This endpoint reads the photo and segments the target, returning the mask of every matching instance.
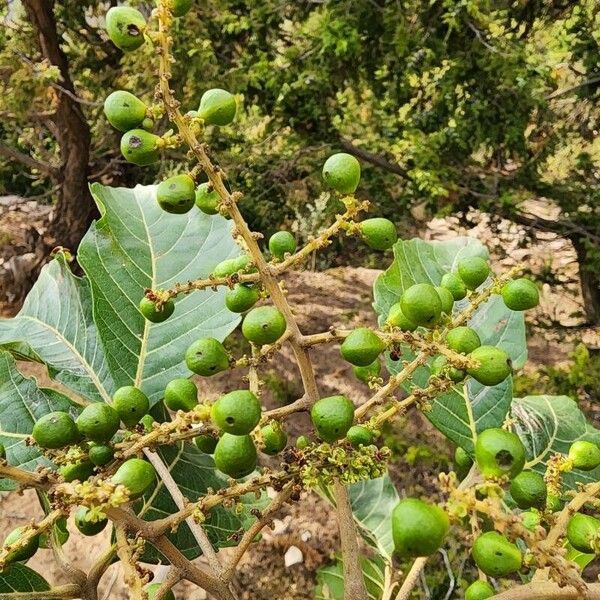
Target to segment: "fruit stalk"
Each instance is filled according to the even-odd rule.
[[[8,592],[0,593],[0,600],[63,600],[81,598],[81,591],[79,586],[75,584],[67,584],[58,586],[46,591],[24,592]]]

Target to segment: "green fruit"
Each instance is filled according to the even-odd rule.
[[[94,464],[90,461],[83,461],[75,463],[67,463],[59,468],[59,473],[67,483],[68,482],[78,481],[82,482],[86,481],[90,477],[91,477],[94,471]]]
[[[475,447],[475,459],[482,474],[487,478],[508,476],[512,479],[522,471],[526,460],[525,449],[520,439],[516,434],[500,428],[491,428],[483,431],[478,435]]]
[[[390,307],[389,313],[387,318],[386,323],[394,327],[397,327],[404,331],[414,331],[418,325],[407,318],[402,311],[401,303],[397,302]]]
[[[567,527],[567,538],[570,544],[578,551],[589,554],[596,554],[595,546],[600,537],[600,520],[588,515],[577,513],[570,518]]]
[[[147,585],[145,589],[148,595],[148,600],[153,600],[161,586],[160,582]],[[171,590],[164,596],[164,600],[177,600],[174,594]]]
[[[218,438],[208,434],[201,434],[194,438],[195,443],[199,450],[207,454],[212,454],[214,451],[218,441]]]
[[[479,366],[473,367],[467,369],[468,374],[483,385],[490,386],[497,385],[503,381],[511,374],[512,368],[512,362],[508,354],[502,349],[491,346],[480,346],[469,354],[469,358],[479,363]]]
[[[441,280],[440,286],[449,290],[453,296],[454,300],[458,301],[466,297],[467,289],[465,284],[458,274],[452,273],[446,273]]]
[[[352,425],[354,418],[354,404],[345,396],[339,395],[319,399],[313,406],[311,410],[311,420],[319,436],[323,441],[331,443],[346,436],[348,431]]]
[[[548,495],[546,503],[546,509],[553,513],[560,512],[563,508],[564,504],[561,498],[557,496],[553,495]]]
[[[310,441],[308,437],[304,436],[299,436],[296,441],[296,447],[300,449],[304,449],[308,447],[310,445]]]
[[[108,523],[106,518],[93,521],[89,519],[91,511],[85,507],[81,507],[76,511],[74,519],[77,528],[84,536],[94,536],[103,531]]]
[[[169,382],[165,388],[164,397],[164,403],[170,410],[175,411],[181,410],[184,411],[191,411],[198,403],[198,390],[196,384],[188,378],[178,378]]]
[[[457,447],[455,451],[454,458],[454,463],[455,471],[459,480],[463,480],[469,472],[473,464],[473,461],[470,455],[461,447]]]
[[[196,189],[195,194],[195,204],[203,213],[210,215],[216,215],[219,211],[220,197],[218,193],[212,189],[212,185],[208,182],[200,184]]]
[[[159,137],[142,129],[134,129],[127,132],[122,136],[120,146],[121,152],[125,159],[130,162],[139,166],[146,166],[158,161],[160,156]]]
[[[482,580],[477,580],[468,587],[465,592],[465,600],[485,600],[495,595],[496,593],[493,587],[489,582]]]
[[[109,463],[113,460],[114,456],[114,451],[110,446],[99,444],[92,444],[89,449],[88,454],[89,459],[92,464],[96,466],[103,466]]]
[[[194,0],[173,0],[173,17],[181,17],[188,13],[194,3]],[[168,597],[164,600],[168,600]]]
[[[260,402],[254,393],[248,390],[235,390],[220,397],[213,405],[211,411],[211,417],[214,423],[223,431],[235,435],[240,436],[251,433],[259,422],[262,415],[262,411]]]
[[[294,237],[290,232],[284,231],[279,231],[272,235],[269,240],[268,245],[271,255],[279,260],[283,260],[286,253],[293,254],[296,250],[296,241]]]
[[[479,536],[474,543],[472,550],[472,556],[478,568],[487,575],[493,577],[504,577],[521,569],[522,559],[521,553],[516,545],[511,543],[502,535],[495,531],[489,531]]]
[[[362,221],[359,226],[361,234],[369,247],[376,250],[386,250],[392,247],[397,242],[397,235],[396,228],[393,222],[384,218],[372,218]]]
[[[362,445],[363,446],[370,446],[373,442],[373,435],[371,431],[367,428],[363,426],[359,425],[353,425],[348,431],[346,435],[349,442],[354,448],[358,448]]]
[[[218,340],[208,337],[197,340],[189,346],[185,354],[185,361],[189,370],[197,374],[204,376],[210,376],[225,370],[229,368],[229,356],[223,345]]]
[[[146,414],[140,419],[140,423],[146,433],[149,433],[153,431],[154,427],[155,420],[154,419],[150,414]]]
[[[140,47],[144,42],[144,32],[146,28],[146,22],[144,17],[140,11],[130,7],[120,6],[110,8],[106,15],[106,29],[109,37],[116,46],[125,52],[134,50]]]
[[[144,296],[141,300],[139,306],[140,311],[146,319],[153,323],[159,323],[163,322],[171,316],[175,309],[175,303],[170,299],[162,304],[160,310],[157,310],[155,302]]]
[[[214,461],[217,468],[227,475],[236,479],[247,476],[255,470],[257,461],[257,453],[256,448],[252,439],[249,435],[239,436],[232,435],[228,433],[224,433],[217,443],[214,453]]]
[[[342,194],[353,194],[357,188],[360,181],[361,171],[359,161],[352,155],[345,153],[338,153],[329,157],[324,164],[322,173],[323,179],[327,185]]]
[[[440,298],[442,308],[442,312],[450,316],[452,315],[454,303],[454,298],[451,292],[447,289],[440,286],[434,287]]]
[[[542,475],[532,471],[523,471],[511,480],[510,493],[517,506],[522,509],[537,508],[541,509],[545,507],[547,495],[547,487]]]
[[[398,502],[392,513],[392,529],[395,551],[403,557],[411,557],[428,556],[436,552],[442,544],[449,528],[449,522],[447,514],[438,506],[427,503],[415,498],[409,498]]]
[[[225,304],[230,311],[237,313],[242,313],[253,307],[261,296],[254,285],[236,284],[233,288],[227,290],[225,297]]]
[[[242,324],[242,332],[245,338],[258,345],[271,344],[275,342],[285,333],[287,326],[285,319],[282,313],[272,306],[262,306],[252,309],[246,316]]]
[[[171,214],[183,214],[189,212],[194,205],[196,196],[194,179],[186,174],[171,177],[163,181],[158,185],[157,192],[157,200],[160,207],[167,212]]]
[[[522,523],[525,528],[531,531],[533,531],[540,525],[541,521],[541,516],[539,512],[535,510],[529,510],[521,513]]]
[[[86,406],[77,419],[76,424],[80,434],[90,440],[97,442],[104,442],[109,441],[118,430],[120,423],[119,415],[113,407],[104,403],[98,402]]]
[[[145,104],[134,95],[127,91],[122,90],[118,90],[109,94],[104,103],[104,112],[106,117],[110,124],[121,132],[125,132],[140,127],[145,119],[147,108]]]
[[[288,437],[286,433],[279,422],[274,421],[261,428],[261,434],[263,446],[262,451],[268,455],[275,455],[282,451],[287,446]]]
[[[145,130],[149,132],[152,132],[154,128],[154,122],[152,118],[146,117],[142,122],[141,127]]]
[[[132,458],[123,463],[112,477],[112,483],[125,486],[129,491],[132,498],[142,495],[146,489],[154,483],[156,478],[156,474],[153,466],[148,462],[144,460],[136,458]]]
[[[342,344],[340,350],[342,357],[347,361],[356,366],[360,366],[364,367],[374,362],[385,348],[385,343],[370,329],[365,327],[353,330],[346,338]]]
[[[594,469],[600,465],[600,448],[592,442],[580,440],[575,442],[569,447],[568,458],[573,461],[573,467],[580,470],[589,471]]]
[[[479,336],[475,330],[469,327],[461,326],[462,327],[457,327],[449,331],[446,337],[446,343],[449,348],[459,353],[468,354],[472,352],[476,349],[481,346],[481,341]]]
[[[117,412],[121,421],[128,427],[132,427],[136,425],[144,415],[148,413],[150,406],[148,397],[138,388],[134,386],[123,386],[116,391],[113,397],[113,407]]]
[[[366,366],[353,366],[353,373],[357,379],[365,383],[369,383],[370,380],[379,377],[381,370],[381,362],[379,358],[378,358],[370,364]]]
[[[457,368],[448,363],[448,359],[442,355],[438,355],[432,362],[430,366],[431,375],[435,376],[440,375],[445,375],[454,382],[458,383],[464,380],[466,376],[465,371]]]
[[[510,281],[503,286],[501,293],[505,305],[510,309],[516,311],[522,311],[534,308],[539,304],[539,292],[535,284],[527,278],[520,278],[515,280]]]
[[[30,538],[26,545],[19,549],[12,550],[6,555],[4,561],[8,564],[15,562],[25,562],[35,554],[39,547],[40,540],[39,535]],[[3,546],[5,548],[14,544],[19,541],[19,540],[26,531],[28,527],[21,526],[12,530],[5,539]]]
[[[418,325],[426,327],[430,327],[435,325],[441,317],[442,305],[440,298],[434,286],[426,283],[419,283],[412,286],[405,290],[400,301],[402,311],[408,320]]]
[[[246,271],[248,265],[250,261],[250,258],[246,253],[237,257],[227,259],[218,264],[213,271],[213,275],[216,277],[228,277],[236,273]]]
[[[463,259],[458,262],[458,274],[468,289],[474,290],[486,281],[490,273],[490,268],[488,262],[484,259],[477,256],[476,256]]]
[[[33,427],[32,436],[39,447],[50,449],[58,449],[72,444],[78,441],[80,437],[76,424],[68,413],[57,411],[46,414],[38,420]]]
[[[198,116],[204,120],[205,124],[223,126],[229,125],[234,119],[237,108],[235,96],[226,90],[215,88],[206,91],[201,98],[200,105],[198,111]]]

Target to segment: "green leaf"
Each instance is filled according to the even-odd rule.
[[[587,440],[600,445],[600,430],[593,428],[587,421],[585,416],[574,401],[566,396],[531,396],[513,400],[511,415],[515,422],[514,428],[523,442],[527,451],[528,461],[524,466],[543,474],[546,469],[547,460],[556,452],[567,454],[571,444],[578,440]],[[598,481],[600,477],[600,467],[586,472],[578,470],[563,474],[562,480],[567,489],[576,489],[578,483],[585,484]]]
[[[31,434],[35,421],[47,413],[59,410],[69,412],[76,418],[77,412],[75,407],[66,396],[53,389],[40,388],[34,378],[26,378],[18,371],[14,357],[8,351],[0,350],[0,442],[5,445],[7,462],[11,465],[31,471],[41,464],[51,464],[41,455],[36,446],[27,446],[25,440]],[[10,480],[0,478],[0,490],[5,491],[15,489],[16,485]]]
[[[90,401],[108,400],[114,387],[104,352],[92,319],[92,301],[88,280],[73,275],[63,255],[59,254],[54,260],[44,266],[37,281],[28,295],[20,312],[14,319],[0,319],[0,345],[10,350],[20,358],[45,363],[51,376]]]
[[[374,287],[374,307],[379,316],[380,323],[385,322],[390,306],[399,300],[404,290],[414,284],[425,282],[438,286],[444,273],[455,270],[459,260],[468,256],[481,256],[488,259],[487,249],[477,240],[465,237],[439,242],[429,242],[418,239],[397,242],[394,248],[394,262],[376,281]],[[508,379],[497,386],[487,387],[469,379],[462,385],[454,387],[452,391],[433,400],[427,416],[434,426],[456,443],[472,454],[477,433],[484,429],[501,425],[509,411],[512,398],[512,380]],[[524,364],[527,354],[523,314],[509,310],[498,295],[494,295],[476,311],[468,324],[478,332],[483,344],[501,347],[508,352],[516,369]],[[411,384],[426,387],[430,374],[429,365],[416,370]],[[403,362],[390,360],[388,355],[387,368],[393,375],[401,370]],[[411,360],[416,356],[409,348],[403,348],[403,359]],[[455,304],[455,311],[461,311],[469,303],[466,299]]]
[[[7,567],[0,572],[0,593],[26,592],[47,591],[51,589],[47,581],[39,574],[30,568],[20,563],[16,563]]]
[[[344,588],[343,563],[341,559],[337,558],[335,563],[318,569],[317,574],[317,582],[315,590],[315,600],[344,600]],[[385,578],[385,561],[380,557],[369,559],[365,557],[361,557],[361,565],[367,589],[368,595],[371,600],[379,600],[383,594]]]
[[[160,447],[158,454],[169,469],[180,490],[189,501],[196,501],[210,489],[217,490],[228,486],[228,478],[216,470],[212,457],[199,451],[193,444],[188,443],[173,447]],[[263,509],[269,501],[264,492],[258,501],[253,493],[241,497],[242,510],[238,513],[219,506],[210,511],[203,525],[214,547],[236,546],[236,542],[230,537],[235,533],[248,527],[255,519],[249,512],[254,508]],[[147,520],[151,521],[165,517],[177,511],[176,504],[162,482],[158,482],[157,486],[143,498],[143,504],[137,507],[140,514]],[[187,558],[191,560],[199,556],[201,552],[186,523],[182,523],[176,533],[169,533],[168,537]],[[144,560],[148,562],[157,562],[161,556],[152,548],[147,547]]]
[[[378,550],[380,554],[389,560],[391,560],[394,549],[391,524],[391,514],[393,509],[399,501],[399,495],[387,472],[383,477],[369,480],[365,480],[349,486],[349,494],[354,517],[365,540]]]
[[[94,303],[94,316],[115,384],[119,386],[132,384],[141,387],[153,402],[160,400],[166,384],[172,379],[190,374],[182,360],[185,350],[191,342],[200,337],[209,336],[222,340],[233,330],[240,320],[239,316],[227,310],[224,304],[224,290],[195,292],[177,299],[174,316],[162,323],[153,324],[145,320],[139,311],[138,306],[146,288],[168,288],[177,283],[208,276],[219,262],[240,252],[231,235],[231,222],[219,216],[207,216],[196,208],[184,215],[172,215],[163,211],[156,202],[156,186],[138,186],[133,189],[111,188],[95,184],[91,188],[103,217],[91,227],[80,245],[78,259],[90,281]]]

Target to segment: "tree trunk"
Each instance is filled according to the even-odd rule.
[[[41,53],[50,63],[58,68],[61,75],[60,88],[56,91],[58,98],[55,120],[57,127],[57,139],[60,151],[61,163],[58,175],[59,190],[58,198],[48,232],[48,244],[63,246],[75,251],[95,212],[94,204],[88,186],[88,172],[91,138],[90,129],[80,106],[69,72],[67,57],[61,49],[53,8],[54,0],[23,0],[23,4],[36,35]]]
[[[598,266],[598,260],[594,261],[590,254],[589,241],[581,238],[580,236],[572,236],[571,239],[577,255],[579,267],[579,273],[586,317],[588,322],[593,325],[600,325],[600,269]]]

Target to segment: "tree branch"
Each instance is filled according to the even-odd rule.
[[[561,587],[557,584],[550,582],[535,582],[525,585],[516,587],[509,590],[493,596],[490,600],[587,600],[600,600],[600,584],[594,584],[588,585],[588,594],[583,598],[581,591],[572,587]]]
[[[332,486],[336,505],[336,510],[340,535],[344,578],[344,600],[368,600],[368,595],[360,561],[360,555],[357,530],[355,525],[347,487],[337,479]]]
[[[49,164],[38,161],[30,156],[6,145],[0,142],[0,155],[15,161],[19,162],[33,170],[34,169],[41,172],[55,180],[58,180],[60,172],[59,169]]]

